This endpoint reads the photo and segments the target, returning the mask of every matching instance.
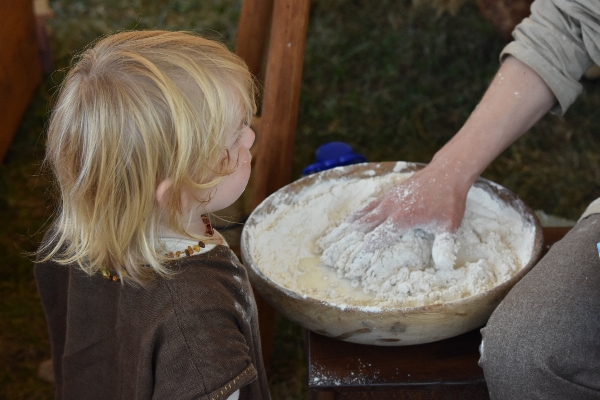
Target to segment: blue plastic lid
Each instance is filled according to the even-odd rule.
[[[340,166],[348,165],[365,162],[366,158],[362,155],[353,153],[352,147],[346,143],[342,142],[329,142],[319,147],[316,151],[316,163],[311,164],[302,171],[303,175],[307,175],[329,169]]]

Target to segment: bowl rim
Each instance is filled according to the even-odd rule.
[[[482,177],[478,177],[473,186],[480,187],[499,198],[517,210],[522,217],[528,217],[524,221],[532,224],[534,231],[534,244],[530,261],[506,281],[485,291],[466,297],[441,303],[407,307],[397,306],[365,306],[335,303],[295,292],[282,285],[265,274],[254,262],[250,248],[250,233],[247,227],[254,225],[254,221],[261,217],[257,216],[265,209],[276,196],[281,196],[282,191],[289,191],[298,186],[306,187],[332,175],[342,178],[347,175],[349,179],[362,178],[354,175],[361,170],[369,167],[377,169],[385,168],[385,174],[365,176],[381,176],[391,173],[401,173],[414,172],[425,167],[425,163],[397,161],[369,162],[338,167],[305,176],[281,188],[267,197],[252,211],[243,227],[240,243],[240,247],[243,263],[250,269],[252,274],[260,276],[262,280],[276,287],[288,296],[297,300],[308,301],[345,311],[366,313],[375,312],[379,315],[383,312],[403,313],[420,312],[436,312],[455,308],[496,295],[513,286],[527,273],[531,270],[541,257],[544,245],[543,230],[535,213],[513,192],[497,183]]]

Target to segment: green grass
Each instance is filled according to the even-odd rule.
[[[498,55],[504,44],[471,2],[464,5],[455,16],[438,13],[424,1],[398,0],[313,0],[309,24],[294,165],[294,176],[298,177],[302,168],[313,161],[313,153],[317,146],[331,140],[345,140],[371,161],[398,160],[426,162],[460,127],[477,103],[498,66]],[[56,72],[47,77],[37,92],[0,170],[0,300],[0,399],[46,399],[52,397],[52,386],[35,378],[38,363],[50,356],[47,333],[32,274],[32,263],[23,253],[34,250],[41,237],[40,229],[52,214],[48,176],[38,176],[44,141],[43,134],[51,97],[75,53],[100,36],[124,29],[193,30],[232,46],[240,7],[240,0],[55,0],[50,2],[57,15],[49,22],[53,31]],[[547,116],[526,135],[502,154],[485,172],[485,176],[511,189],[533,208],[575,220],[590,201],[600,196],[600,137],[593,134],[599,132],[600,82],[584,82],[584,92],[565,117]],[[302,331],[281,317],[277,321],[271,388],[274,399],[304,399],[308,397]]]
[[[38,176],[40,159],[43,153],[41,134],[43,130],[43,122],[47,107],[47,96],[44,88],[39,88],[25,116],[0,170],[0,252],[2,259],[0,265],[0,399],[47,399],[52,397],[53,387],[37,379],[37,369],[40,362],[50,357],[49,342],[44,318],[32,273],[32,263],[24,253],[33,251],[41,238],[39,229],[51,213],[46,200],[47,180]]]

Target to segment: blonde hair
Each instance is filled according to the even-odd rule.
[[[106,268],[115,270],[122,280],[143,283],[157,274],[167,276],[171,272],[162,263],[166,260],[157,251],[159,221],[165,217],[174,230],[185,234],[181,222],[181,194],[184,189],[193,192],[215,186],[228,173],[229,153],[225,154],[227,136],[243,122],[249,122],[256,110],[254,81],[243,61],[221,44],[188,33],[159,31],[135,31],[118,33],[103,39],[82,54],[63,82],[49,125],[46,161],[52,166],[60,191],[60,203],[50,240],[39,251],[44,260],[53,260],[62,264],[76,263],[90,275]],[[158,183],[167,177],[173,183],[166,195],[166,209],[157,206],[155,195]]]

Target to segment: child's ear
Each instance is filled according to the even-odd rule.
[[[168,204],[168,199],[167,192],[172,188],[173,182],[170,178],[166,178],[158,184],[155,194],[155,197],[157,202],[161,208],[166,208]],[[190,194],[184,189],[181,194],[181,205],[182,209],[186,209],[190,203]]]
[[[161,208],[166,208],[167,204],[167,192],[171,189],[173,182],[170,178],[166,178],[160,182],[157,186],[155,193],[155,198],[157,202]]]

